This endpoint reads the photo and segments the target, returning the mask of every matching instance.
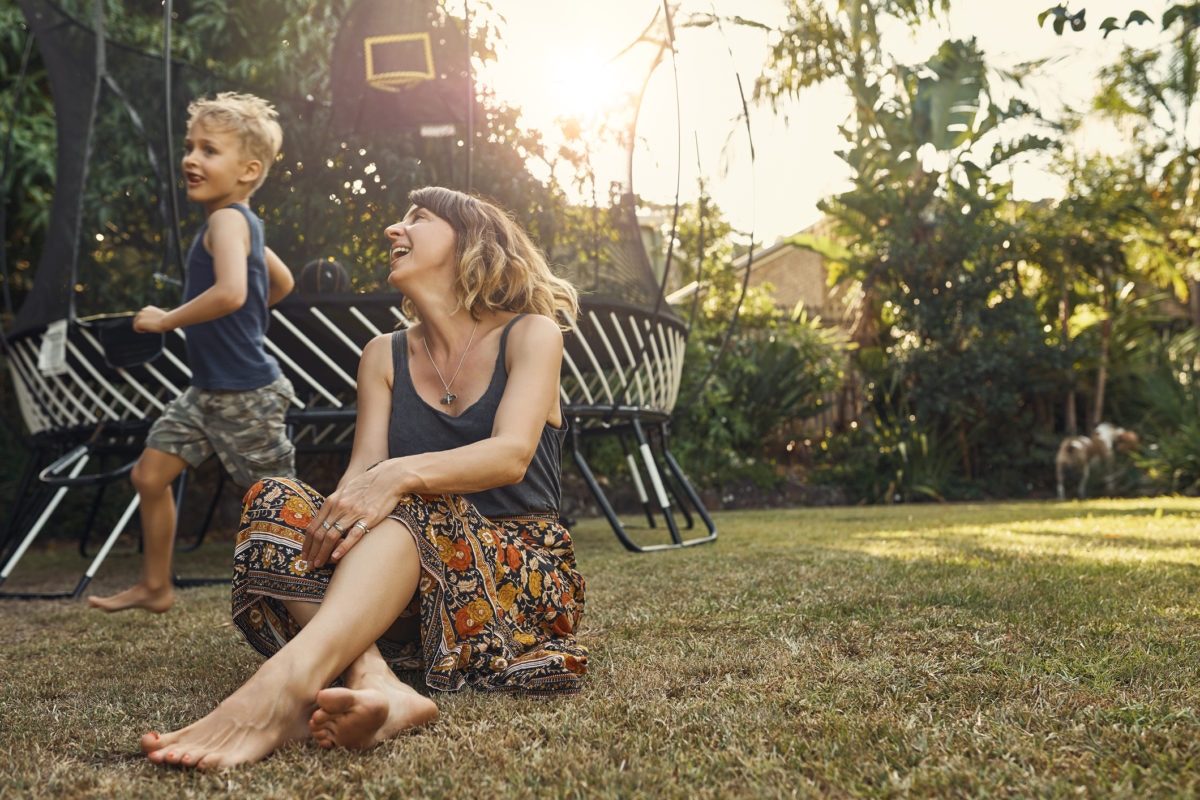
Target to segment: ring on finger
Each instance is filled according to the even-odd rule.
[[[327,520],[321,523],[323,528],[323,529],[328,530],[332,528],[333,527],[330,522]]]
[[[340,534],[344,535],[346,531],[339,522],[332,523],[332,527],[337,530]]]
[[[370,532],[370,530],[363,520],[360,519],[353,524],[352,527],[357,528],[361,528],[364,535]]]

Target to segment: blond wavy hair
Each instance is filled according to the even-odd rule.
[[[552,273],[543,253],[510,215],[493,204],[476,196],[441,187],[423,187],[410,192],[409,199],[413,206],[426,209],[450,224],[456,235],[456,255],[457,259],[456,292],[459,302],[477,319],[483,310],[539,314],[555,320],[564,330],[570,328],[578,314],[578,293],[573,285]],[[420,318],[413,305],[406,297],[401,307],[405,314],[415,319]]]
[[[234,92],[222,92],[211,98],[200,98],[191,102],[188,107],[188,128],[198,122],[217,129],[232,132],[240,142],[242,156],[250,160],[258,160],[262,165],[262,169],[251,191],[256,191],[263,183],[282,146],[282,131],[275,108],[268,102],[254,95]]]

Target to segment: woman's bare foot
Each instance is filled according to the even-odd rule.
[[[222,702],[211,713],[189,726],[167,734],[147,733],[141,737],[141,748],[153,763],[208,769],[215,769],[259,761],[287,742],[305,738],[309,732],[307,722],[313,708],[311,697],[287,688],[286,682],[273,680],[261,670],[254,677]]]
[[[91,607],[113,612],[131,609],[140,609],[156,613],[164,613],[172,607],[174,599],[173,586],[169,583],[157,590],[148,588],[140,583],[129,589],[108,597],[88,596],[87,601]]]
[[[439,717],[439,711],[435,703],[393,676],[365,678],[354,688],[327,688],[317,694],[317,707],[308,722],[312,737],[317,744],[328,749],[337,746],[352,749],[366,749],[409,730],[431,723]]]

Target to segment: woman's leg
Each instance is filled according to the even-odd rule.
[[[375,646],[371,647],[343,673],[344,687],[325,688],[316,695],[317,707],[309,719],[309,726],[312,737],[321,747],[369,748],[412,729],[434,722],[439,714],[436,704],[400,680],[391,669]]]
[[[153,762],[208,768],[217,768],[260,760],[285,743],[309,734],[308,721],[313,713],[318,692],[369,651],[409,603],[416,590],[421,569],[413,535],[400,523],[387,519],[372,530],[339,562],[319,609],[297,635],[265,663],[246,683],[223,701],[213,712],[189,726],[164,735],[149,733],[142,737],[142,748]]]
[[[367,749],[404,732],[434,722],[440,714],[436,704],[399,679],[384,659],[376,646],[372,645],[342,673],[343,687],[324,688],[316,695],[317,706],[309,720],[309,730],[314,740],[324,748],[343,747],[354,749]],[[298,624],[306,626],[320,607],[316,602],[285,601],[288,611]]]

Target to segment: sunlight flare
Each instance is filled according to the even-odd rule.
[[[585,49],[581,50],[564,50],[549,54],[547,68],[550,75],[550,96],[556,117],[576,119],[584,123],[597,123],[621,101],[622,89],[610,62],[594,50]]]

